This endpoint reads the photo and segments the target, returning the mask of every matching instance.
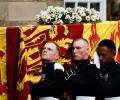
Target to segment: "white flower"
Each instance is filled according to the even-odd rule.
[[[70,19],[71,18],[70,15],[66,15],[65,19]]]
[[[74,20],[72,18],[70,21],[70,24],[74,22]]]
[[[72,19],[75,19],[75,16],[79,15],[78,14],[74,12],[72,14]]]
[[[97,11],[93,8],[91,8],[92,13],[95,13]]]
[[[100,20],[100,12],[96,11],[95,14],[97,20]]]
[[[38,13],[35,17],[35,18],[38,22],[40,18],[40,15]]]
[[[82,20],[81,16],[77,15],[76,17],[76,21],[79,22],[83,21]]]
[[[87,11],[88,15],[92,15],[90,14],[92,13],[90,9],[86,9],[86,13]]]
[[[47,10],[48,13],[53,13],[53,6],[49,6]]]
[[[91,8],[93,9],[88,9],[84,7],[69,8],[71,7],[64,9],[66,8],[61,7],[57,7],[49,6],[47,10],[45,11],[42,10],[40,13],[35,16],[35,20],[40,24],[50,24],[48,23],[55,24],[65,24],[65,23],[69,24],[73,23],[90,22],[95,22],[100,21],[100,12],[95,10],[96,9]]]
[[[86,16],[85,19],[88,21],[90,21],[90,16]]]
[[[80,10],[79,13],[81,16],[86,16],[85,12],[82,10]]]
[[[96,15],[96,20],[100,20],[100,16]]]
[[[60,8],[61,12],[65,12],[65,9],[62,7]]]
[[[72,13],[73,11],[73,9],[69,7],[67,8],[66,8],[65,12],[68,13]]]
[[[59,69],[63,71],[64,73],[64,67],[59,63],[55,63],[54,66],[54,70]]]
[[[96,16],[94,15],[91,16],[91,21],[96,21]]]
[[[63,24],[63,21],[61,20],[58,21],[59,24]]]
[[[100,12],[97,11],[96,10],[95,15],[100,16]]]
[[[84,10],[83,11],[87,9],[84,7],[80,7],[80,10]]]
[[[55,16],[55,14],[50,14],[52,15],[50,16],[54,18]]]
[[[51,20],[51,16],[49,15],[48,14],[47,19]]]
[[[62,14],[59,14],[58,16],[59,20],[62,16]]]
[[[40,13],[40,17],[43,18],[47,18],[48,14],[47,15],[47,11],[41,11]]]

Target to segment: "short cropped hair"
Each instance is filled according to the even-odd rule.
[[[86,44],[89,44],[87,40],[83,38],[77,38],[75,39],[74,39],[71,46],[73,46],[73,43],[80,40],[84,41]]]
[[[97,48],[104,46],[106,46],[108,48],[114,50],[112,51],[116,51],[116,47],[113,41],[108,39],[103,39],[105,40],[100,41],[100,43],[99,43]]]
[[[80,40],[84,41],[89,47],[89,44],[87,40],[83,38],[77,38],[75,39],[74,39],[68,49],[68,52],[72,53],[72,51],[73,43]]]
[[[60,55],[60,48],[58,44],[56,42],[52,41],[46,41],[44,44],[44,45],[48,43],[53,43],[55,45],[59,55]],[[44,46],[43,45],[43,47],[44,47]],[[42,50],[41,49],[41,51],[42,51]]]

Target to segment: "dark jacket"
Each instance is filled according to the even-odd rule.
[[[100,88],[100,93],[99,94],[103,97],[113,97],[120,96],[120,64],[119,64],[114,61],[110,63],[108,64],[110,65],[104,65],[100,67],[101,76],[99,77],[101,77],[100,82],[100,83],[99,86],[100,84],[99,90]]]
[[[56,63],[46,63],[43,68],[42,74],[46,75],[45,76],[45,78],[43,82],[41,82],[34,84],[31,85],[31,94],[34,96],[44,97],[45,95],[45,97],[48,96],[58,97],[62,95],[64,90],[64,72],[62,70],[58,69],[54,69],[54,64]]]
[[[87,60],[79,61],[75,62],[75,67],[73,68],[67,68],[65,74],[66,72],[66,85],[67,89],[66,87],[68,93],[72,95],[83,96],[95,96],[96,94],[96,90],[99,78],[99,72],[95,65],[94,64],[90,64],[90,62],[87,58]]]

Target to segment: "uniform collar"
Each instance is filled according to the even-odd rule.
[[[101,65],[100,69],[101,71],[101,73],[108,73],[112,71],[112,70],[116,68],[117,63],[113,60],[113,62],[112,60],[109,64]]]
[[[44,63],[43,66],[42,73],[45,73],[50,71],[54,69],[54,63],[56,62],[46,62],[48,63]]]
[[[116,62],[114,60],[112,61],[107,64],[101,65],[101,68],[106,68],[110,69],[116,65]]]
[[[73,61],[75,62],[75,66],[76,65],[89,64],[90,62],[90,60],[89,59],[85,59],[86,60]]]
[[[45,66],[43,67],[52,66],[56,63],[54,62],[47,62],[43,64]]]

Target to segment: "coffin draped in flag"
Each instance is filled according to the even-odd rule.
[[[72,61],[68,58],[70,57],[68,51],[69,51],[69,47],[74,39],[83,37],[84,38],[88,40],[90,48],[89,53],[91,58],[93,58],[94,51],[95,51],[99,42],[104,39],[111,39],[116,45],[116,53],[115,60],[119,62],[120,64],[120,23],[119,21],[116,21],[112,22],[108,22],[96,23],[90,24],[92,23],[80,24],[60,25],[52,25],[26,26],[6,27],[0,27],[0,100],[29,100],[31,99],[30,94],[30,83],[36,83],[41,80],[41,76],[40,75],[42,71],[42,63],[40,55],[41,49],[46,42],[49,41],[55,41],[60,47],[60,52],[61,58],[57,61],[63,64],[70,64],[71,62]]]
[[[66,62],[70,62],[70,60],[63,58],[66,50],[67,50],[69,46],[75,38],[82,37],[83,30],[83,26],[82,24],[78,25],[74,24],[76,25],[56,25],[38,26],[32,26],[20,27],[20,47],[19,51],[18,68],[18,78],[17,84],[18,96],[18,100],[23,100],[30,99],[30,82],[35,83],[39,81],[40,81],[41,77],[40,74],[42,70],[41,68],[42,64],[41,58],[40,57],[40,53],[41,49],[46,41],[50,41],[51,40],[56,42],[60,47],[61,58],[57,61],[62,63]]]
[[[7,64],[6,57],[6,28],[4,27],[0,27],[0,100],[7,100],[7,80],[6,65]]]
[[[116,47],[116,53],[115,60],[120,63],[120,57],[119,59],[120,55],[120,22],[118,21],[111,21],[106,22],[93,24],[84,24],[83,34],[83,38],[87,39],[89,43],[90,50],[89,51],[90,56],[93,57],[93,55],[97,47],[99,42],[104,39],[109,39],[113,41],[115,43]]]
[[[8,100],[16,100],[16,95],[17,97],[16,90],[17,92],[16,88],[17,84],[16,85],[17,79],[16,75],[17,76],[18,61],[19,49],[20,30],[19,27],[15,26],[16,27],[7,27],[6,30],[6,52],[7,56],[6,54],[7,62],[6,66],[7,80],[7,86]]]

